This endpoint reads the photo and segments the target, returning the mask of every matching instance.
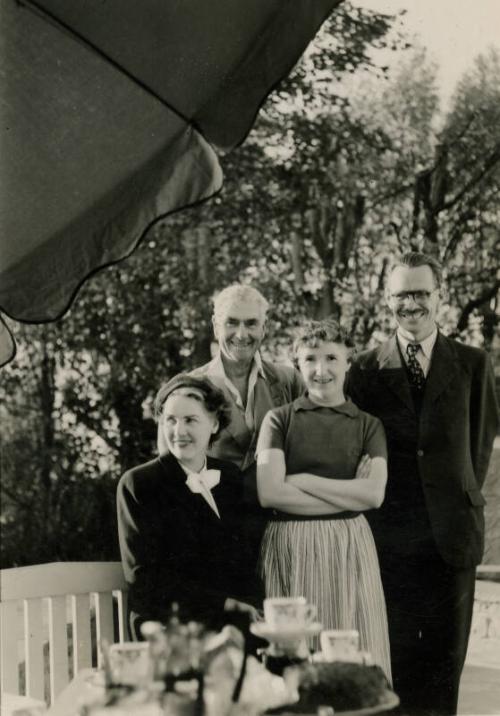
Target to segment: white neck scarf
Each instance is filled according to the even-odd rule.
[[[220,519],[220,515],[214,498],[210,490],[220,482],[220,470],[212,469],[204,469],[199,472],[187,472],[187,476],[186,483],[188,488],[194,493],[200,493],[212,509]]]

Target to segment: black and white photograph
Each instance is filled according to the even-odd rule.
[[[0,716],[500,716],[500,0],[0,0]]]

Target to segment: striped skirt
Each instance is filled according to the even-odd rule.
[[[357,629],[360,635],[360,648],[370,652],[375,662],[382,667],[387,676],[391,680],[390,656],[386,610],[376,550],[371,530],[364,516],[360,515],[350,519],[322,520],[298,520],[271,522],[267,525],[261,545],[260,568],[267,597],[296,596],[305,596],[309,602],[317,606],[319,620],[325,629]]]

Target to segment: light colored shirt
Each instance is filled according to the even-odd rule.
[[[422,369],[425,377],[427,377],[430,367],[433,349],[436,341],[438,332],[436,328],[428,337],[423,340],[418,342],[420,346],[419,350],[416,353],[416,358]],[[408,365],[408,359],[407,348],[408,344],[416,342],[409,340],[398,331],[397,334],[397,338],[405,361]]]
[[[248,380],[247,398],[245,407],[240,393],[233,383],[227,376],[224,369],[224,365],[220,353],[214,361],[214,367],[213,374],[218,376],[224,383],[234,400],[236,406],[240,409],[243,414],[246,426],[252,432],[255,426],[254,414],[255,387],[259,374],[262,378],[266,379],[261,357],[259,352],[257,351],[254,356]]]

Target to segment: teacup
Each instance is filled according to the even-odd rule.
[[[359,632],[356,630],[326,630],[321,632],[320,637],[321,650],[326,660],[341,660],[349,661],[357,658],[359,650]]]
[[[110,674],[112,683],[117,684],[138,686],[143,685],[151,679],[152,673],[152,668],[148,643],[142,642],[124,642],[113,644],[109,647],[109,658]]]
[[[304,628],[311,624],[316,617],[317,611],[315,606],[307,603],[306,597],[277,597],[264,599],[264,615],[266,623],[271,627],[276,629],[297,628]]]

